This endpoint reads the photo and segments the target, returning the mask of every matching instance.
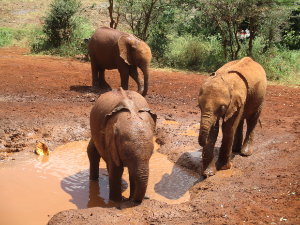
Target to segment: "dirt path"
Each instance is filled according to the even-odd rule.
[[[190,190],[193,200],[179,205],[171,205],[153,200],[145,200],[141,205],[135,206],[125,202],[116,208],[95,208],[65,211],[55,215],[48,224],[72,224],[127,223],[136,224],[140,223],[151,224],[269,224],[299,224],[300,202],[299,196],[300,144],[299,127],[300,91],[299,87],[289,87],[277,85],[269,85],[267,89],[267,98],[261,118],[263,129],[257,127],[254,145],[254,154],[250,157],[232,156],[233,168],[197,183]],[[41,56],[28,56],[28,49],[8,48],[0,48],[0,160],[13,160],[15,154],[34,150],[36,143],[44,141],[51,149],[71,141],[89,139],[89,114],[95,100],[102,92],[92,90],[90,66],[89,62],[80,62],[76,60]],[[198,172],[202,161],[198,158],[189,159],[186,152],[197,152],[201,149],[197,142],[197,127],[200,121],[200,111],[196,106],[199,87],[206,77],[196,74],[152,70],[149,91],[146,98],[152,109],[158,116],[156,135],[161,146],[160,152],[168,155],[169,159],[180,165],[184,165]],[[106,76],[113,89],[121,83],[117,71],[108,71]],[[164,119],[178,121],[177,125],[163,124]],[[138,89],[131,79],[130,89]],[[183,135],[189,131],[191,135]]]

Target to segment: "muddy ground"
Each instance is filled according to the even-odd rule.
[[[299,86],[289,87],[281,85],[268,85],[266,100],[261,118],[262,128],[256,127],[253,155],[249,157],[243,157],[237,154],[232,156],[232,169],[226,171],[204,180],[200,180],[190,189],[191,201],[177,205],[171,205],[153,200],[144,200],[139,206],[126,202],[114,208],[95,208],[63,211],[50,218],[49,224],[154,224],[299,224],[300,202],[300,172],[300,144],[299,127],[300,91]],[[90,136],[89,125],[89,113],[95,101],[104,90],[92,90],[90,63],[73,59],[58,58],[43,56],[31,56],[28,49],[12,48],[0,48],[0,157],[1,161],[14,160],[14,155],[33,150],[38,142],[44,142],[52,149],[68,142],[79,140],[88,140]],[[152,109],[158,116],[156,135],[161,146],[158,151],[168,155],[169,159],[194,171],[198,171],[201,166],[201,159],[192,157],[186,152],[198,152],[202,150],[197,141],[197,136],[181,135],[192,129],[197,133],[197,128],[191,128],[200,122],[200,111],[197,107],[197,98],[199,87],[207,77],[198,74],[151,69],[149,92],[146,98]],[[114,70],[106,73],[108,82],[115,90],[120,84],[118,72]],[[163,124],[164,119],[178,121],[177,125]],[[135,83],[131,80],[130,89],[137,90]],[[220,145],[220,137],[215,148],[217,152]]]

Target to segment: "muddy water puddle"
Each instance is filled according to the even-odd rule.
[[[32,153],[18,154],[14,155],[14,160],[0,164],[0,197],[1,201],[0,208],[0,224],[46,224],[49,219],[56,213],[63,210],[72,209],[80,209],[92,207],[111,207],[117,205],[108,199],[109,193],[108,175],[105,162],[101,159],[100,166],[100,176],[99,181],[89,181],[89,163],[86,151],[88,141],[81,141],[67,144],[56,149],[48,156],[38,156]],[[150,160],[150,172],[147,193],[151,198],[171,204],[177,204],[190,200],[188,189],[199,179],[199,175],[174,164],[168,160],[166,156],[155,151]],[[122,183],[124,197],[129,197],[129,177],[127,169],[125,167]]]

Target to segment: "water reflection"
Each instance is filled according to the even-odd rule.
[[[103,168],[99,168],[99,180],[95,181],[89,180],[89,170],[84,170],[72,175],[65,178],[61,181],[61,187],[64,191],[72,196],[71,202],[76,205],[78,209],[81,209],[93,207],[112,207],[117,205],[118,203],[113,202],[109,200],[109,178],[107,170]],[[128,183],[122,178],[122,187],[123,193],[128,187]]]
[[[36,155],[36,160],[41,163],[45,163],[49,162],[49,156],[47,155]]]

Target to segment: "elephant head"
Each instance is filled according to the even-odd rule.
[[[201,86],[198,100],[199,106],[201,110],[201,125],[199,135],[199,143],[202,147],[206,146],[209,140],[211,130],[218,122],[221,117],[225,122],[231,118],[244,104],[246,99],[245,90],[240,89],[230,82],[226,80],[226,76],[220,75],[216,75],[214,72],[209,79]],[[243,76],[236,71],[229,71],[226,73],[235,73],[241,77]]]
[[[149,83],[149,72],[150,64],[152,56],[150,47],[143,41],[139,39],[133,35],[124,35],[119,38],[118,42],[120,57],[129,65],[135,65],[140,68],[144,75],[144,85],[142,80],[139,80],[138,83],[139,89],[139,93],[144,96],[147,94]]]

